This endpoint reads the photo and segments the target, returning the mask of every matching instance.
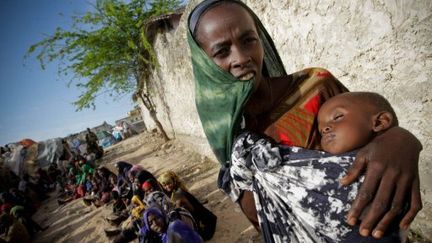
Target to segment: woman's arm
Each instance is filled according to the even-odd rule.
[[[372,235],[376,238],[381,238],[390,223],[401,211],[405,203],[409,203],[409,210],[404,216],[399,225],[401,229],[407,229],[409,225],[422,207],[419,184],[418,164],[419,154],[423,147],[416,137],[406,130],[400,127],[393,127],[382,134],[376,137],[366,146],[359,151],[355,161],[345,177],[341,179],[341,185],[348,185],[357,179],[364,169],[366,169],[366,175],[363,183],[347,217],[349,224],[354,225],[366,206],[370,205],[370,209],[363,218],[360,227],[360,234],[364,236]]]

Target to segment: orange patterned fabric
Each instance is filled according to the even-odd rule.
[[[325,100],[340,93],[347,92],[347,88],[342,85],[331,73],[324,69],[318,68],[311,68],[292,74],[292,78],[295,84],[295,88],[287,91],[283,100],[271,111],[269,124],[265,130],[265,134],[280,143],[293,146],[298,146],[308,148],[319,148],[319,136],[317,132],[316,118],[319,108]]]

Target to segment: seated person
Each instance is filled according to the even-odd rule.
[[[24,243],[29,243],[30,241],[30,236],[25,226],[19,221],[10,215],[6,213],[3,213],[0,217],[0,236],[1,234],[0,242],[4,242],[17,243],[17,242]]]
[[[123,200],[119,195],[118,191],[114,190],[113,190],[111,194],[111,198],[112,197],[114,201],[113,206],[113,213],[119,215],[123,214],[127,207]]]
[[[133,195],[131,199],[131,207],[132,207],[131,211],[131,215],[133,220],[139,219],[142,217],[142,213],[145,209],[145,206],[143,202],[142,201],[144,198],[144,193],[142,189],[141,188],[141,184],[140,184],[138,179],[136,178],[135,178],[133,186],[133,191],[134,191]]]
[[[155,191],[161,191],[161,188],[157,181],[153,179],[147,179],[142,185],[142,189],[144,192],[144,197],[145,197],[151,193]]]
[[[87,177],[87,175],[92,174],[94,174],[94,168],[88,164],[86,160],[83,158],[78,161],[78,170],[76,176],[76,184],[79,185],[84,185],[86,181]]]
[[[138,237],[138,233],[141,226],[141,221],[142,213],[146,206],[142,201],[139,195],[135,194],[136,195],[133,195],[131,199],[131,203],[132,209],[130,214],[131,216],[131,223],[127,226],[123,228],[122,229],[120,234],[115,237],[114,242],[117,243],[124,242],[128,242],[132,241]],[[121,196],[118,200],[122,200]],[[119,194],[117,192],[116,198]]]
[[[113,189],[116,188],[117,180],[117,176],[112,172],[106,168],[105,167],[101,167],[97,169],[92,182],[93,186],[93,191],[92,193],[96,196],[94,200],[93,199],[93,204],[97,207],[98,207],[109,202],[110,202]]]
[[[403,242],[405,237],[399,232],[398,223],[400,219],[396,217],[381,239],[377,240],[370,236],[365,238],[358,233],[358,226],[352,227],[345,222],[345,216],[349,209],[350,204],[358,192],[360,182],[356,182],[348,187],[340,187],[339,180],[344,174],[355,158],[356,150],[364,146],[375,136],[398,124],[397,117],[387,100],[378,94],[362,92],[351,92],[338,95],[325,102],[319,111],[318,122],[322,148],[325,152],[275,144],[272,140],[259,135],[246,132],[237,137],[234,143],[230,172],[233,179],[234,187],[227,183],[221,186],[228,188],[237,188],[253,191],[260,225],[263,230],[263,237],[283,241],[290,239],[299,239],[300,241],[335,242]]]
[[[172,171],[167,171],[160,175],[158,179],[162,185],[166,194],[171,197],[171,200],[175,203],[176,207],[180,207],[184,208],[189,211],[197,225],[198,231],[201,236],[205,241],[211,239],[215,231],[216,226],[217,218],[213,213],[202,205],[197,198],[196,198],[190,193],[188,191],[182,182],[176,174]]]
[[[84,182],[85,189],[86,191],[86,195],[90,195],[90,194],[93,190],[93,188],[97,185],[95,184],[94,183],[93,176],[92,174],[88,174],[87,173],[86,178]]]
[[[143,217],[143,226],[140,231],[140,242],[182,242],[186,243],[188,242],[192,242],[196,243],[203,242],[199,234],[186,223],[179,219],[175,219],[172,221],[169,220],[166,213],[157,207],[153,207],[146,210]]]
[[[122,161],[118,161],[120,162],[115,163],[115,167],[116,167],[118,171],[117,176],[117,180],[116,185],[120,195],[122,197],[130,199],[132,196],[132,189],[131,191],[132,184],[128,179],[128,173],[131,168],[132,168],[132,164]]]

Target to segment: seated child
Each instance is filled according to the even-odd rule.
[[[187,224],[179,219],[175,219],[171,221],[167,216],[160,208],[153,207],[146,210],[143,217],[143,226],[140,231],[140,242],[185,242],[183,243],[192,242],[197,242],[195,243],[203,242],[201,238],[198,233]]]
[[[366,145],[374,136],[398,124],[396,116],[388,101],[378,94],[362,92],[351,92],[338,95],[330,99],[322,105],[318,115],[318,126],[322,137],[321,141],[324,152],[275,144],[272,140],[259,135],[248,132],[244,132],[235,139],[231,160],[232,164],[227,173],[232,174],[224,178],[234,178],[223,181],[221,186],[230,196],[232,200],[237,201],[239,197],[239,190],[248,190],[253,192],[259,221],[264,238],[274,241],[323,242],[402,242],[406,239],[400,234],[396,219],[380,240],[371,237],[362,237],[358,232],[358,226],[352,227],[345,222],[345,216],[348,212],[350,203],[354,200],[363,178],[347,187],[340,187],[339,180],[352,163],[356,154],[354,150]]]

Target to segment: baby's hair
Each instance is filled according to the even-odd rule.
[[[377,93],[371,92],[348,92],[343,95],[347,95],[351,97],[358,98],[363,102],[367,102],[368,103],[380,111],[386,111],[390,113],[393,117],[393,121],[391,125],[392,126],[398,126],[398,120],[396,114],[389,101],[383,96]]]

